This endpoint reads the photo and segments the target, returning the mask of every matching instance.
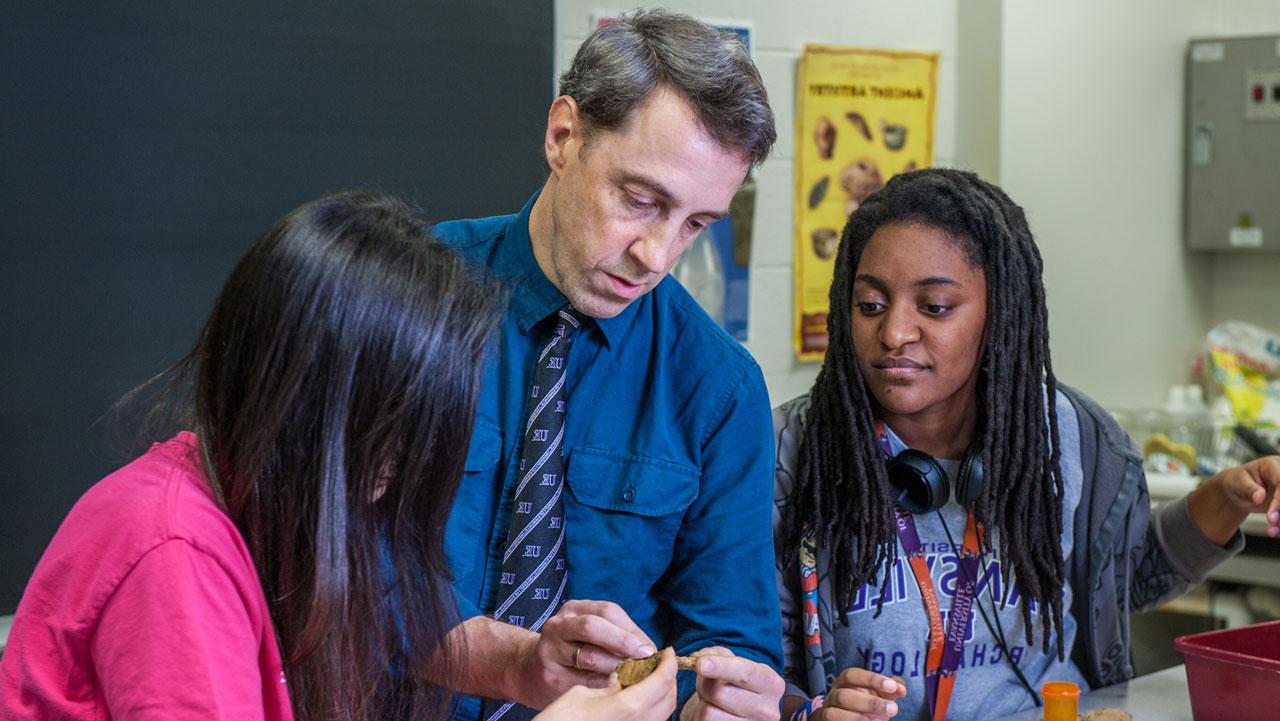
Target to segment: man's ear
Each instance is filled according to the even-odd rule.
[[[552,173],[557,175],[564,166],[569,152],[576,152],[581,142],[583,130],[577,104],[572,97],[565,95],[556,98],[549,109],[544,144],[544,149],[547,161]]]

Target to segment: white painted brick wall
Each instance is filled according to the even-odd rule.
[[[1143,258],[1122,271],[1088,275],[1096,282],[1076,283],[1069,259],[1055,258],[1047,274],[1061,371],[1105,401],[1120,405],[1158,402],[1171,379],[1180,379],[1188,352],[1201,341],[1202,326],[1234,317],[1280,329],[1273,308],[1280,307],[1280,286],[1271,281],[1280,266],[1280,257],[1241,261],[1227,256],[1211,261],[1212,271],[1163,281],[1153,311],[1151,270],[1185,262],[1177,234],[1180,160],[1176,142],[1160,142],[1147,156],[1159,161],[1168,190],[1142,214],[1147,232],[1124,233],[1122,242],[1109,240],[1110,253],[1138,253]],[[806,42],[940,51],[938,115],[936,119],[935,166],[955,165],[957,152],[958,25],[961,0],[763,2],[756,0],[670,0],[667,7],[712,20],[749,20],[753,25],[753,50],[771,97],[780,136],[774,154],[758,171],[758,194],[753,253],[750,350],[762,365],[774,405],[808,390],[819,364],[795,362],[791,347],[792,289],[791,217],[795,65]],[[1083,63],[1078,53],[1032,54],[1060,84],[1078,82],[1093,85],[1100,76],[1110,85],[1133,88],[1156,76],[1159,90],[1149,98],[1126,91],[1101,106],[1140,127],[1151,127],[1153,118],[1178,117],[1179,108],[1159,99],[1180,92],[1180,70],[1164,71],[1136,61],[1136,38],[1151,46],[1153,34],[1169,41],[1175,51],[1191,35],[1280,33],[1280,3],[1275,0],[1146,1],[1135,6],[1090,2],[1044,14],[1033,0],[1004,0],[1001,11],[1006,54],[1025,44],[1025,34],[1070,33],[1085,47],[1099,43],[1099,28],[1128,23],[1136,30],[1116,39],[1116,54],[1127,62]],[[1064,196],[1049,192],[1054,183],[1091,181],[1092,166],[1077,170],[1068,163],[1055,165],[1056,180],[1034,171],[1005,178],[1028,210],[1047,257],[1055,255],[1055,237],[1061,235],[1076,245],[1115,224],[1102,222],[1086,234],[1068,233],[1054,219]],[[1039,107],[1025,108],[1024,91],[1004,87],[1002,102],[1018,108],[1005,116],[1001,131],[1006,164],[1043,153],[1047,124]],[[630,3],[557,0],[557,74],[589,31],[592,13],[617,14],[633,7]],[[1087,327],[1121,358],[1151,353],[1176,357],[1159,370],[1133,374],[1110,363],[1096,367],[1074,358],[1070,328]],[[1092,209],[1093,216],[1122,215],[1136,201],[1134,188],[1098,198],[1105,206]],[[1110,325],[1098,324],[1098,280],[1108,284]],[[1152,223],[1167,226],[1156,241],[1146,240]],[[1078,14],[1097,18],[1095,23],[1071,24]],[[1179,308],[1170,327],[1169,307]],[[1143,328],[1165,328],[1155,335]]]
[[[935,136],[935,165],[950,165],[954,162],[956,143],[956,57],[958,0],[916,0],[892,3],[869,0],[815,0],[801,4],[752,0],[673,0],[663,4],[671,9],[711,20],[744,20],[753,23],[753,53],[768,90],[777,123],[779,140],[772,155],[757,172],[758,189],[751,273],[750,338],[746,346],[762,366],[772,405],[808,391],[820,364],[796,362],[791,344],[792,300],[792,189],[796,63],[806,42],[940,52],[939,97]],[[558,0],[556,7],[556,75],[561,72],[591,28],[591,18],[597,13],[618,14],[635,6],[629,3],[593,2],[589,0]]]

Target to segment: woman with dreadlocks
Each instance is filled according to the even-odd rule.
[[[1021,209],[1000,190],[967,172],[926,169],[898,176],[858,208],[844,230],[831,288],[826,359],[811,392],[775,410],[778,450],[775,522],[788,687],[783,719],[984,719],[1011,713],[1037,702],[1036,690],[1045,681],[1072,681],[1087,690],[1130,678],[1128,613],[1155,605],[1200,582],[1211,567],[1243,547],[1238,528],[1249,512],[1266,512],[1271,536],[1280,532],[1280,458],[1269,458],[1216,474],[1183,499],[1151,512],[1140,456],[1119,426],[1090,399],[1057,381],[1051,367],[1041,259]]]

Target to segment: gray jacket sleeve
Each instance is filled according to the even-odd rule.
[[[1202,582],[1212,568],[1243,549],[1243,536],[1238,531],[1226,547],[1219,547],[1202,534],[1189,516],[1186,497],[1151,508],[1140,450],[1113,418],[1085,394],[1059,383],[1077,411],[1081,429],[1082,463],[1086,469],[1088,497],[1082,504],[1084,526],[1077,522],[1077,545],[1083,531],[1091,541],[1089,558],[1081,558],[1075,567],[1087,566],[1091,571],[1075,579],[1077,584],[1083,582],[1092,597],[1091,609],[1103,648],[1113,645],[1105,640],[1127,643],[1127,612],[1153,608]],[[1114,586],[1100,580],[1101,572],[1110,566]]]
[[[1140,451],[1110,415],[1084,394],[1059,382],[1058,387],[1074,405],[1080,423],[1082,464],[1086,472],[1084,496],[1075,519],[1076,547],[1068,560],[1074,592],[1072,612],[1081,625],[1072,656],[1092,686],[1101,688],[1133,677],[1130,649],[1129,613],[1161,604],[1203,581],[1210,569],[1243,548],[1243,536],[1238,533],[1226,547],[1218,547],[1204,536],[1188,515],[1185,497],[1152,510]]]
[[[797,568],[784,566],[781,544],[782,514],[789,502],[794,483],[794,473],[802,423],[795,401],[774,409],[773,416],[777,455],[776,461],[773,522],[775,538],[776,580],[782,620],[784,668],[782,676],[786,684],[785,695],[809,698],[804,648],[803,618]]]
[[[1162,604],[1205,580],[1209,571],[1241,550],[1244,545],[1243,535],[1238,530],[1225,547],[1219,546],[1203,535],[1189,515],[1187,496],[1162,504],[1153,511],[1146,526],[1142,553],[1139,558],[1132,580],[1132,601],[1135,610],[1144,610]]]

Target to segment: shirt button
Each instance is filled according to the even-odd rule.
[[[622,496],[623,501],[628,503],[632,502],[635,498],[636,494],[634,487],[632,487],[625,490]]]

